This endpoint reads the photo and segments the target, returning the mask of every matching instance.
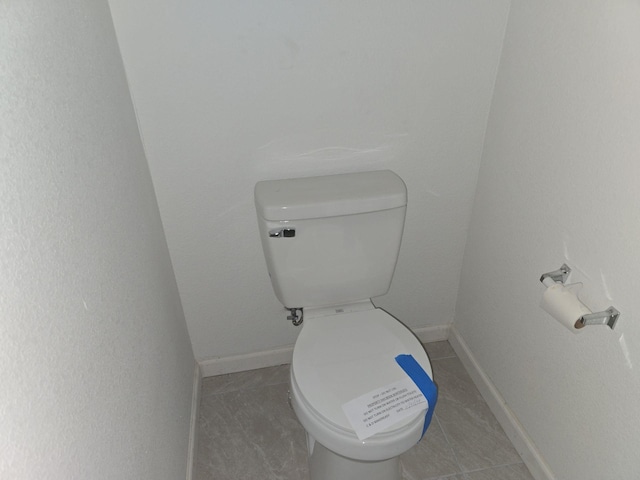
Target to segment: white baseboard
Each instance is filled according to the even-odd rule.
[[[238,372],[245,371],[291,363],[293,351],[293,345],[258,352],[219,358],[210,358],[199,361],[202,377],[207,377]],[[449,325],[442,325],[419,328],[412,328],[412,330],[421,342],[425,343],[446,340],[449,335]]]
[[[264,351],[220,358],[215,358],[205,359],[199,362],[203,378],[207,377],[250,370],[267,367],[291,363],[293,349],[293,345]]]
[[[197,455],[198,443],[198,424],[201,386],[202,376],[200,366],[196,363],[194,371],[193,386],[190,425],[186,478],[186,480],[194,480]]]
[[[457,331],[455,326],[451,326],[448,340],[453,348],[493,413],[525,463],[533,477],[537,480],[555,480],[555,477],[534,443],[499,391],[477,361],[467,344]]]
[[[428,343],[447,340],[449,336],[450,325],[438,325],[434,326],[415,328],[410,328],[413,332],[418,338],[422,343]]]

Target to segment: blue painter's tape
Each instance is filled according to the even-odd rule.
[[[422,437],[430,424],[437,400],[437,387],[429,376],[411,354],[402,354],[395,357],[396,361],[418,387],[428,401],[428,408],[425,416],[425,420],[423,428]]]

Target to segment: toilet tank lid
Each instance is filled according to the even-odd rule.
[[[378,211],[405,206],[407,202],[406,186],[401,178],[390,170],[277,180],[261,181],[256,184],[254,193],[257,212],[264,219],[273,221],[306,219],[346,215]]]

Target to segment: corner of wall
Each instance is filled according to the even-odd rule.
[[[188,452],[187,465],[186,480],[193,480],[195,476],[198,446],[198,423],[200,406],[202,375],[200,365],[196,363],[194,369],[192,399],[190,425]]]

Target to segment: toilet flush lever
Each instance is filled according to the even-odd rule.
[[[296,234],[295,228],[276,228],[278,229],[273,229],[268,232],[269,233],[269,237],[274,238],[281,238],[283,237],[288,238],[295,237],[295,232]]]

